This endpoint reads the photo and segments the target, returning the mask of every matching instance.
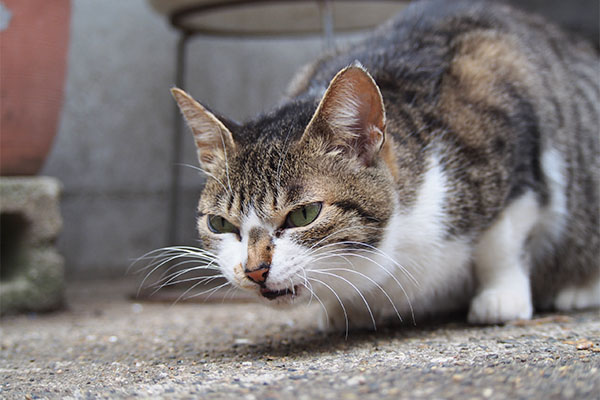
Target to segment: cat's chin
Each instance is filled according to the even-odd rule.
[[[267,288],[262,288],[254,292],[259,298],[261,302],[270,306],[278,308],[287,307],[292,307],[299,304],[304,304],[306,296],[301,287],[295,286],[292,288],[287,288],[280,290],[271,290]]]

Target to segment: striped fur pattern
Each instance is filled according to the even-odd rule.
[[[172,91],[195,136],[201,166],[209,176],[199,203],[198,229],[206,252],[233,286],[255,293],[268,304],[278,306],[316,302],[323,308],[323,325],[347,331],[350,327],[372,327],[391,318],[409,319],[453,310],[467,310],[471,323],[500,323],[520,318],[530,318],[535,308],[573,309],[600,305],[599,164],[600,89],[598,51],[586,42],[570,36],[544,20],[495,2],[445,1],[417,1],[359,45],[317,61],[295,83],[292,96],[278,108],[241,126],[217,117],[178,88]],[[315,203],[322,204],[318,218],[305,226],[288,226],[290,212]],[[217,233],[208,228],[211,215],[223,217],[235,227],[233,232]],[[260,266],[265,272],[259,283],[248,276]]]

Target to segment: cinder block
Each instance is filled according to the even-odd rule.
[[[63,304],[64,288],[64,260],[56,250],[54,244],[62,226],[59,206],[61,183],[54,178],[46,177],[1,177],[0,182],[0,315],[31,311],[39,312],[57,309]]]

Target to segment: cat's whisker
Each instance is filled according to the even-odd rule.
[[[159,263],[151,270],[147,272],[146,276],[142,280],[139,286],[137,292],[138,297],[146,282],[152,274],[163,266],[177,259],[182,258],[188,259],[189,255],[185,254],[180,254],[178,255],[172,256]],[[199,260],[202,261],[210,261],[204,266],[206,269],[210,269],[219,270],[216,268],[212,268],[211,266],[216,260],[204,259]],[[192,262],[198,262],[198,259],[186,260]],[[177,264],[174,266],[180,265],[187,262],[185,261]],[[174,268],[172,267],[168,269],[167,268],[167,272]],[[165,278],[160,278],[159,282],[164,279]]]
[[[335,235],[339,234],[348,230],[374,229],[377,230],[384,230],[385,228],[366,226],[368,225],[357,225],[355,226],[347,227],[337,230],[332,233],[327,235],[311,245],[307,250],[309,256],[313,252],[319,250],[314,250],[318,245],[327,240],[331,238]],[[336,243],[331,243],[332,244],[327,244],[332,245]],[[322,247],[327,246],[327,245],[323,245]]]
[[[146,264],[143,268],[138,269],[135,273],[138,273],[152,267],[157,259],[160,261],[164,257],[168,255],[175,254],[179,254],[179,252],[175,253],[173,251],[163,248],[159,248],[161,249],[156,249],[146,253],[142,256],[138,257],[131,262],[126,271],[126,273],[130,273],[131,269],[138,263],[145,260],[152,260],[151,262]]]
[[[174,259],[181,258],[185,260],[172,265],[163,272],[163,276],[176,267],[182,264],[192,262],[196,262],[199,264],[210,265],[214,264],[217,260],[216,258],[208,256],[192,256],[188,254],[179,253],[179,254],[170,255],[166,258],[170,258],[172,262]],[[216,266],[211,268],[216,269]]]
[[[229,282],[220,285],[213,288],[208,289],[202,292],[186,297],[187,294],[194,289],[199,285],[203,283],[204,282],[198,282],[194,284],[180,295],[171,306],[172,307],[178,303],[179,301],[183,299],[184,301],[194,297],[197,297],[209,292],[215,291],[230,284]]]
[[[381,290],[381,291],[386,297],[392,306],[401,323],[403,320],[395,304],[389,295],[382,286],[372,279],[366,275],[358,271],[346,268],[329,268],[327,269],[320,269],[319,271],[329,272],[336,271],[348,272],[356,274],[368,280],[374,285]],[[352,265],[351,262],[344,257],[345,260]]]
[[[197,270],[208,270],[219,271],[219,269],[213,266],[214,260],[207,264],[197,265],[195,267],[183,269],[183,270],[176,271],[168,275],[164,275],[172,269],[183,265],[193,263],[197,263],[197,260],[187,260],[178,263],[169,268],[163,275],[156,283],[164,282],[171,279],[175,279],[180,276],[189,272]]]
[[[355,290],[362,300],[366,307],[371,319],[373,325],[373,329],[376,331],[377,329],[375,319],[373,313],[369,304],[363,294],[358,287],[349,280],[339,275],[323,271],[325,270],[312,270],[308,272],[321,274],[334,277],[339,279],[345,282],[351,286]]]
[[[281,187],[281,183],[280,179],[281,175],[281,170],[284,162],[289,150],[290,146],[288,146],[288,139],[294,125],[295,124],[291,124],[289,129],[286,135],[284,142],[285,151],[283,155],[280,159],[278,164],[277,173],[277,187],[279,188]]]
[[[329,324],[329,317],[327,309],[322,301],[319,297],[314,291],[312,285],[306,277],[307,276],[303,277],[299,274],[297,273],[295,274],[301,278],[301,279],[304,278],[304,283],[301,284],[310,292],[311,295],[308,304],[309,307],[313,298],[313,297],[318,301],[325,314],[325,319]]]
[[[192,298],[198,297],[204,294],[209,293],[211,293],[204,299],[205,303],[214,293],[230,284],[230,282],[225,282],[225,283],[208,290],[195,294],[190,295],[184,298],[184,300],[188,300]],[[193,289],[193,286],[192,288],[189,289]]]
[[[221,304],[222,303],[223,305],[228,296],[231,296],[233,299],[233,297],[238,290],[240,289],[232,285],[227,291],[223,297]]]
[[[412,281],[415,286],[419,287],[419,284],[416,278],[412,275],[408,269],[399,263],[386,253],[380,249],[376,247],[366,243],[353,241],[344,241],[342,242],[334,243],[322,246],[317,250],[320,250],[337,245],[344,244],[352,244],[352,245],[365,247],[368,249],[357,248],[359,249],[351,249],[345,248],[335,249],[332,251],[352,251],[361,251],[382,256],[393,263],[397,267]],[[416,264],[421,268],[419,264],[417,263],[411,258],[411,261]]]
[[[327,323],[329,324],[329,317],[327,309],[322,301],[319,297],[314,291],[313,289],[307,287],[308,290],[311,291],[311,298],[314,296],[315,299],[317,300],[324,312]]]
[[[197,260],[191,259],[193,260],[188,260],[182,261],[166,269],[164,273],[160,275],[162,276],[154,284],[167,281],[170,279],[174,279],[184,274],[193,270],[198,270],[200,269],[214,271],[220,271],[220,269],[213,266],[214,260],[208,263],[198,264]],[[169,271],[186,264],[192,264],[192,263],[197,265],[194,267],[176,271],[169,273]]]
[[[410,309],[413,322],[415,322],[414,312],[411,300],[403,286],[395,276],[389,270],[379,263],[369,257],[351,252],[345,253],[332,253],[316,259],[320,260],[332,257],[341,256],[350,256],[357,257],[363,259],[372,263],[383,270],[387,275],[391,277],[398,286],[403,293],[406,299]]]
[[[224,304],[227,298],[233,291],[235,287],[231,286],[232,287],[229,287],[223,296],[222,301],[221,299],[221,304]]]
[[[160,262],[156,265],[148,272],[147,273],[141,282],[138,288],[137,295],[139,296],[140,293],[142,288],[145,287],[146,282],[152,274],[163,266],[172,261],[178,258],[180,258],[184,257],[184,256],[180,254],[174,256],[168,257]],[[140,271],[140,272],[144,270],[145,268],[144,269]]]
[[[190,272],[205,268],[199,267],[195,267],[191,268],[188,268],[184,270],[178,272],[168,279],[164,279],[155,283],[154,285],[150,286],[150,288],[159,286],[153,293],[153,294],[160,289],[166,286],[173,285],[179,282],[183,282],[181,280],[177,281],[176,280],[186,274]],[[218,274],[213,275],[193,277],[188,279],[204,279],[202,278],[211,279],[215,277],[219,277],[223,275]]]
[[[346,339],[348,338],[349,326],[348,314],[344,305],[338,294],[337,294],[333,288],[326,283],[318,279],[313,277],[309,277],[308,279],[320,284],[324,286],[332,292],[332,293],[336,298],[342,309],[344,315],[345,321],[345,335]],[[316,292],[315,295],[316,297]]]
[[[225,143],[225,139],[223,134],[220,130],[220,137],[224,154],[225,160],[225,168],[227,181],[230,195],[233,196],[233,190],[232,190],[230,178],[229,173],[229,167],[227,149]]]
[[[224,185],[222,181],[217,178],[211,173],[199,167],[192,165],[183,163],[179,163],[176,165],[189,167],[191,168],[199,171],[212,178],[224,188],[226,192],[228,191],[227,187]]]
[[[181,258],[187,258],[190,256],[187,254],[181,254],[174,256],[170,257],[156,265],[152,270],[148,272],[140,284],[140,286],[138,289],[138,296],[141,289],[144,285],[148,278],[157,270],[168,263],[174,260]],[[205,261],[207,260],[202,260]]]
[[[153,292],[153,294],[160,289],[161,289],[167,286],[170,286],[182,283],[196,281],[203,281],[204,283],[208,283],[212,281],[220,278],[224,278],[224,275],[218,275],[202,276],[198,276],[177,280],[175,280],[167,282],[160,284],[158,288]],[[157,286],[156,284],[155,287]]]
[[[144,267],[140,269],[136,272],[140,272],[150,268],[155,265],[155,263],[162,261],[163,257],[167,257],[187,254],[190,257],[217,259],[219,257],[211,252],[193,247],[185,246],[171,246],[169,247],[165,247],[153,250],[137,258],[130,266],[128,270],[140,261],[149,259],[154,260]]]
[[[213,253],[207,250],[191,246],[168,246],[160,248],[154,249],[137,258],[134,263],[138,260],[144,259],[151,255],[159,252],[170,251],[182,252],[201,253],[207,253],[213,255]]]
[[[317,248],[321,243],[342,232],[345,231],[353,229],[357,229],[359,228],[352,226],[354,227],[346,227],[335,231],[330,234],[327,235],[311,245],[308,249],[307,248],[308,254],[306,255],[310,255],[314,252],[319,250],[318,249],[314,250],[316,246]]]
[[[308,288],[308,284],[309,286],[310,284],[307,277],[306,270],[305,268],[300,269],[302,270],[303,276],[297,273],[295,274],[298,276],[302,279],[304,280],[304,286]],[[309,305],[311,304],[314,292],[311,289],[311,296],[309,300]]]
[[[182,265],[193,263],[205,265],[207,266],[207,269],[218,269],[211,266],[215,261],[214,259],[204,258],[199,258],[191,257],[183,255],[179,255],[175,256],[171,256],[164,259],[160,262],[156,264],[152,270],[147,272],[147,277],[151,276],[154,272],[172,262],[179,259],[184,259],[172,265],[162,272],[160,280],[162,279],[172,270]]]
[[[153,295],[157,292],[165,287],[189,282],[193,282],[197,281],[204,284],[207,284],[215,280],[220,278],[224,278],[224,275],[216,275],[212,276],[200,277],[195,277],[178,280],[171,282],[165,283],[161,285],[157,288],[151,293],[151,297]]]
[[[177,304],[184,296],[196,287],[203,282],[198,282],[194,284],[191,287],[186,290],[179,296],[178,297],[171,306],[171,308]]]
[[[380,255],[385,257],[394,263],[394,266],[398,268],[402,273],[408,277],[413,284],[417,287],[419,287],[418,281],[414,277],[407,268],[400,264],[396,261],[392,259],[383,252],[381,251],[373,251],[368,249],[352,248],[343,247],[341,248],[336,248],[328,250],[325,252],[318,253],[317,257],[314,261],[320,260],[324,256],[333,255],[345,252],[349,252],[353,255],[357,255],[357,252],[370,253],[368,254]],[[372,259],[368,258],[370,261],[374,261]],[[388,272],[387,268],[383,268]],[[359,243],[356,241],[355,245]]]
[[[206,251],[200,249],[183,247],[183,246],[179,248],[175,247],[168,247],[154,250],[138,258],[129,266],[128,271],[138,262],[145,259],[151,259],[152,261],[145,266],[137,270],[135,273],[140,273],[146,270],[154,267],[158,264],[161,264],[165,261],[169,262],[174,258],[172,257],[185,256],[205,261],[211,261],[218,258],[218,256]],[[149,256],[155,253],[159,253],[157,255]]]
[[[376,256],[383,256],[394,264],[391,266],[394,268],[398,268],[399,271],[404,274],[415,287],[418,288],[420,287],[418,280],[414,276],[407,267],[388,256],[383,252],[372,251],[368,249],[352,249],[351,254],[358,256],[357,252],[372,254]],[[420,268],[420,264],[415,261],[410,257],[407,256],[412,264],[416,264]],[[381,264],[376,263],[387,272],[391,274],[391,272]],[[373,258],[366,256],[360,256],[363,257],[367,257],[368,260],[374,262]]]

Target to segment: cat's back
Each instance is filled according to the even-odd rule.
[[[521,11],[500,1],[472,0],[420,0],[412,3],[397,16],[380,27],[361,42],[324,57],[307,69],[304,85],[297,88],[296,95],[307,89],[326,88],[336,72],[358,60],[367,69],[380,86],[393,86],[409,80],[415,80],[424,83],[441,80],[455,62],[463,40],[468,37],[476,47],[485,47],[488,57],[494,57],[495,40],[490,40],[490,33],[500,42],[507,37],[512,37],[515,52],[534,54],[530,61],[551,70],[550,62],[558,60],[559,64],[588,65],[598,62],[598,51],[592,45],[576,36],[567,34],[541,17]],[[591,84],[597,88],[599,82],[595,80]],[[484,54],[473,55],[479,57]]]

